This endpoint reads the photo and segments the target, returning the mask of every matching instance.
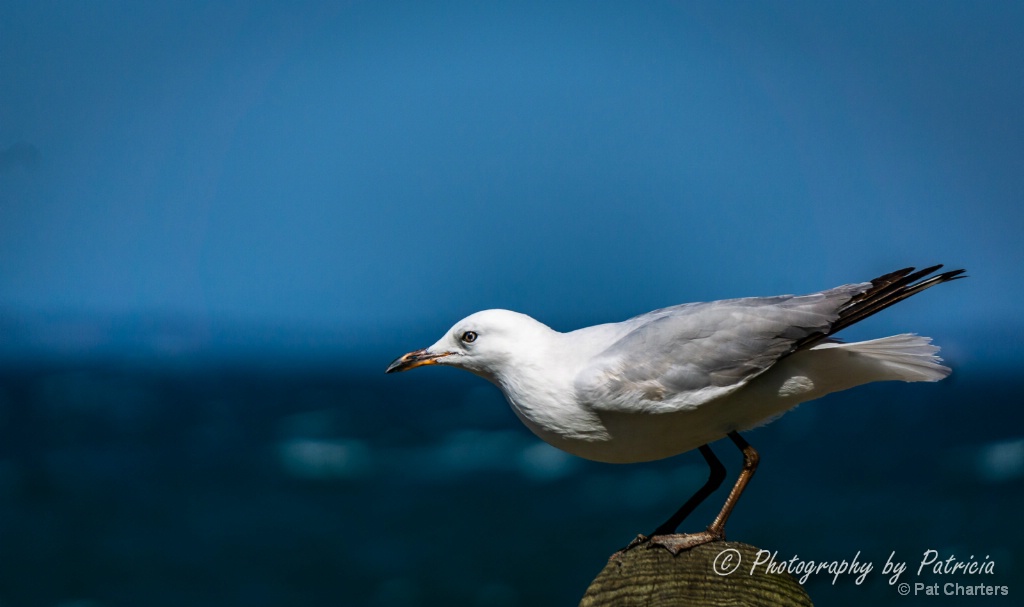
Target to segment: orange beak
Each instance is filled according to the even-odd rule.
[[[450,352],[434,353],[428,353],[426,349],[421,349],[406,354],[398,358],[391,363],[386,370],[386,373],[401,372],[420,366],[437,364],[437,359],[450,355]]]

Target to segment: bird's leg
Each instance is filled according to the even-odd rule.
[[[709,467],[709,476],[705,484],[698,490],[667,520],[648,536],[642,534],[637,536],[623,551],[628,550],[656,536],[668,536],[674,534],[679,525],[708,497],[721,486],[726,474],[725,468],[708,445],[704,445],[698,448]]]
[[[732,431],[727,435],[742,452],[744,456],[744,465],[720,512],[706,531],[692,534],[680,534],[656,535],[650,539],[652,544],[663,546],[674,554],[678,554],[682,550],[713,541],[725,539],[724,528],[727,521],[739,498],[755,472],[759,462],[759,456],[756,450],[736,432]],[[679,515],[678,511],[659,531]],[[687,503],[679,512],[686,509]]]
[[[717,539],[724,539],[724,530],[725,524],[743,491],[756,471],[759,463],[759,453],[737,433],[733,430],[728,436],[737,447],[742,451],[744,458],[743,468],[734,486],[726,500],[721,511],[709,527],[708,531],[716,535]]]
[[[653,532],[651,536],[673,534],[684,520],[709,496],[720,487],[726,475],[726,471],[724,467],[708,445],[703,445],[699,449],[710,469],[709,477],[704,485],[696,492],[668,519]]]

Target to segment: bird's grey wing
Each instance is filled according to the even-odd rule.
[[[811,336],[826,333],[839,316],[841,309],[855,297],[871,288],[871,283],[846,285],[811,295],[737,299],[677,306],[656,311],[625,321],[633,327],[621,338],[593,359],[576,377],[574,386],[578,402],[596,411],[664,412],[694,408],[735,391],[798,347]]]

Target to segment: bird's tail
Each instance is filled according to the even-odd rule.
[[[912,266],[879,277],[871,281],[869,287],[851,298],[838,309],[838,317],[826,330],[813,333],[794,343],[793,351],[811,348],[828,340],[833,335],[845,328],[869,317],[905,299],[936,285],[966,277],[963,269],[953,270],[930,276],[934,272],[942,268],[941,264],[916,271]],[[853,284],[829,291],[843,291]]]
[[[941,348],[931,344],[931,338],[919,336],[915,334],[900,334],[893,336],[872,340],[850,343],[825,343],[814,346],[811,350],[840,349],[859,356],[866,362],[870,361],[874,371],[879,374],[872,381],[890,381],[897,380],[910,382],[925,381],[937,381],[946,377],[951,373],[951,369],[941,364],[942,359],[936,355]]]

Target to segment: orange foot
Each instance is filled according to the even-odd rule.
[[[697,546],[715,541],[721,541],[725,539],[724,533],[707,530],[698,533],[657,535],[650,537],[640,534],[625,547],[616,553],[614,557],[645,544],[664,548],[674,555]]]
[[[666,549],[674,555],[678,555],[681,552],[703,544],[715,541],[721,541],[725,539],[723,532],[716,533],[710,530],[706,530],[698,533],[684,534],[657,535],[650,538],[650,544],[654,546],[659,546]]]

